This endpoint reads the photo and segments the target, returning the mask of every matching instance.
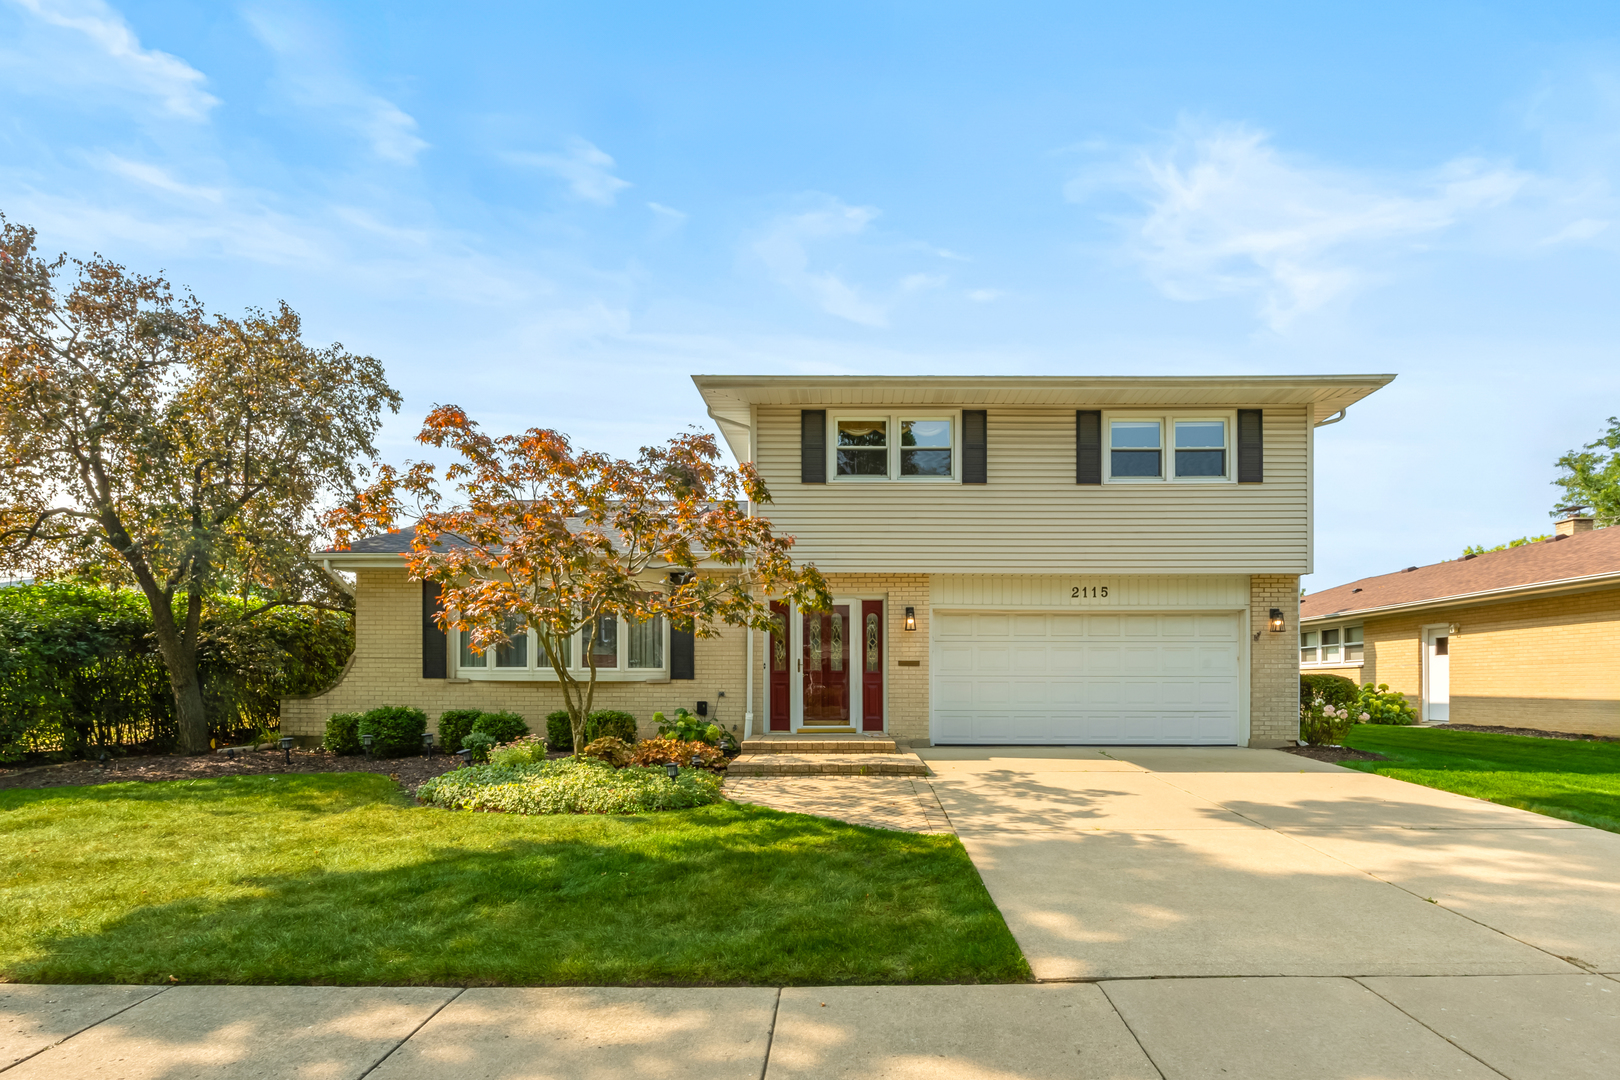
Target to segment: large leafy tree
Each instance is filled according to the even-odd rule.
[[[191,754],[208,750],[208,723],[196,662],[206,600],[223,590],[244,596],[243,619],[289,603],[343,604],[310,559],[322,508],[347,498],[364,479],[384,407],[397,411],[400,396],[387,385],[380,362],[331,346],[317,349],[302,342],[299,317],[283,303],[274,311],[251,310],[241,320],[208,314],[194,297],[176,294],[164,279],[133,273],[99,256],[86,261],[39,257],[34,230],[0,219],[0,560],[14,571],[77,572],[137,585],[151,606],[156,640],[176,700],[179,750]]]
[[[813,566],[794,566],[789,553],[794,539],[776,534],[768,520],[748,510],[771,501],[765,485],[749,463],[733,469],[717,464],[720,454],[712,436],[692,431],[640,451],[635,461],[573,448],[566,436],[546,429],[492,439],[456,406],[439,406],[428,416],[417,440],[455,455],[442,473],[430,462],[380,467],[377,482],[329,518],[341,543],[415,519],[409,565],[412,576],[441,583],[444,627],[465,631],[479,650],[495,646],[532,627],[563,692],[576,748],[581,748],[597,682],[594,650],[584,649],[585,668],[572,666],[567,645],[577,632],[592,640],[606,618],[639,622],[660,616],[700,637],[714,636],[721,624],[772,629],[771,598],[787,598],[807,608],[825,609],[832,603],[825,580]],[[440,479],[455,489],[455,503],[447,507]]]
[[[1620,525],[1620,418],[1609,417],[1607,432],[1579,450],[1571,450],[1558,459],[1556,464],[1565,474],[1553,482],[1564,489],[1563,506],[1553,512],[1553,516],[1561,516],[1572,507],[1590,509],[1600,526]]]

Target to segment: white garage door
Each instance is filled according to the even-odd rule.
[[[1235,744],[1238,740],[1240,615],[1233,613],[1185,614],[1060,614],[935,611],[934,616],[933,738],[940,743],[1125,744]]]

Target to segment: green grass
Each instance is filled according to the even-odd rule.
[[[1428,728],[1357,725],[1345,740],[1346,745],[1390,756],[1389,762],[1348,762],[1344,765],[1620,833],[1620,743],[1586,742]]]
[[[958,840],[892,832],[729,804],[627,817],[483,815],[413,806],[392,781],[374,774],[314,774],[0,792],[0,980],[41,982],[203,982],[349,984],[796,984],[1027,981],[1031,971]]]

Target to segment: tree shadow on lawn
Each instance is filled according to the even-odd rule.
[[[225,982],[229,983],[555,985],[750,985],[1021,981],[1030,978],[1027,963],[956,838],[905,834],[731,804],[635,817],[542,819],[400,807],[398,803],[373,840],[386,859],[389,844],[413,843],[422,853],[375,869],[241,875],[211,891],[231,894],[131,907],[88,932],[43,938],[3,972],[6,979],[33,982]],[[281,807],[326,814],[345,808],[316,794]]]

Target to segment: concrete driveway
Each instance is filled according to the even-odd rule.
[[[1620,1075],[1620,835],[1276,752],[1228,748],[1012,749],[935,748],[921,752],[937,774],[932,786],[1040,980],[1095,982],[1165,1077],[1503,1075],[1518,1078]]]

